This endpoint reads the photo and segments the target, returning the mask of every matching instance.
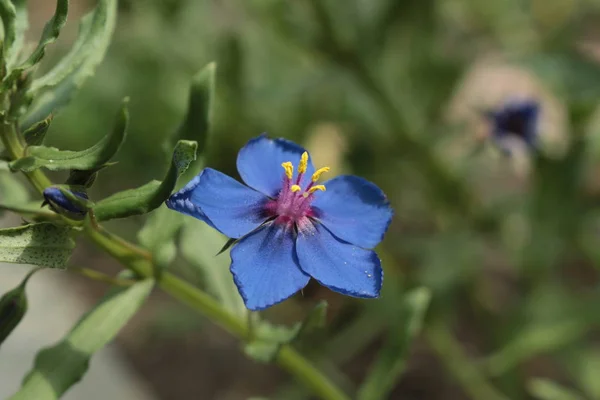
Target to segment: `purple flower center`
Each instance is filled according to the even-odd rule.
[[[328,172],[330,168],[326,167],[321,168],[313,174],[309,183],[302,188],[304,175],[306,171],[308,160],[308,152],[303,152],[298,168],[298,174],[294,180],[294,166],[290,161],[281,164],[285,171],[283,178],[283,186],[276,198],[271,200],[266,203],[266,209],[267,215],[275,218],[275,223],[291,226],[295,224],[299,231],[309,229],[311,225],[309,218],[315,215],[311,205],[316,191],[326,191],[325,185],[315,185],[322,173]]]

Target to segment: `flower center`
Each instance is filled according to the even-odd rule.
[[[304,224],[308,222],[307,217],[313,216],[313,212],[310,205],[314,197],[314,193],[318,191],[326,191],[325,186],[316,184],[322,174],[329,171],[330,167],[323,167],[314,172],[309,183],[302,187],[303,179],[307,169],[308,161],[308,153],[304,152],[301,157],[298,167],[298,173],[294,180],[294,167],[291,161],[285,162],[281,164],[284,169],[283,186],[277,198],[267,204],[267,210],[269,214],[276,217],[274,222],[284,224],[295,224],[301,229]]]

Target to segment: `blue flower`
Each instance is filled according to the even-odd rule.
[[[88,211],[75,204],[64,195],[58,187],[54,186],[50,186],[43,191],[43,195],[45,200],[42,205],[49,204],[50,208],[57,213],[62,214],[72,219],[78,220],[84,218],[87,212]],[[71,190],[71,193],[80,198],[88,200],[87,194],[83,191]]]
[[[332,290],[350,296],[362,298],[374,298],[379,296],[383,278],[383,272],[379,258],[372,249],[381,241],[391,221],[393,212],[385,195],[376,185],[356,176],[340,176],[318,185],[321,175],[329,171],[327,167],[315,170],[307,152],[297,144],[283,139],[271,139],[263,135],[249,141],[238,153],[237,169],[245,185],[226,175],[210,168],[205,169],[182,189],[170,197],[166,203],[169,208],[200,219],[230,238],[239,239],[231,251],[231,270],[235,283],[248,309],[255,310],[265,309],[288,298],[306,286],[311,277]]]
[[[538,102],[531,100],[524,100],[522,101],[512,101],[508,102],[500,109],[496,111],[492,111],[487,114],[493,125],[492,132],[494,139],[500,144],[504,151],[509,152],[507,148],[503,146],[503,139],[512,136],[520,139],[531,149],[536,148],[538,133],[538,123],[540,107]]]

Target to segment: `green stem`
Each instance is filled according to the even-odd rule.
[[[248,325],[245,321],[230,313],[219,303],[206,293],[168,272],[163,272],[158,281],[159,287],[174,298],[194,309],[239,338],[243,340],[248,337]],[[288,372],[322,398],[328,400],[348,400],[347,396],[324,376],[317,368],[290,346],[283,345],[275,361]],[[131,256],[131,249],[119,242],[123,239],[115,240],[114,235],[94,229],[90,224],[86,224],[86,232],[88,237],[97,245],[139,275],[145,278],[154,276],[153,265],[147,260]]]
[[[4,120],[0,122],[1,129],[0,132],[0,138],[12,159],[16,160],[23,157],[25,154],[25,148],[18,134],[15,124],[14,124]],[[41,193],[42,193],[44,189],[52,185],[52,183],[41,170],[36,170],[31,172],[25,173],[26,177],[35,188]]]
[[[248,334],[248,326],[245,320],[239,318],[225,309],[220,303],[203,291],[168,272],[163,272],[157,277],[155,273],[156,269],[148,252],[111,233],[98,228],[88,213],[84,226],[84,233],[94,244],[116,259],[127,268],[144,278],[156,278],[159,287],[174,298],[197,311],[240,339],[246,341]],[[318,369],[289,345],[283,345],[276,359],[276,363],[305,385],[324,400],[349,400],[345,393],[335,385]],[[24,154],[24,146],[17,132],[16,126],[2,121],[0,135],[2,141],[13,159],[21,158]],[[40,193],[52,183],[40,169],[25,175]]]
[[[106,283],[117,286],[125,287],[133,285],[137,281],[125,279],[114,278],[110,276],[100,272],[91,269],[78,267],[68,267],[67,271],[76,273],[86,277],[93,280]]]

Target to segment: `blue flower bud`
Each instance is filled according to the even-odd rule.
[[[43,193],[45,200],[44,204],[49,204],[50,208],[57,213],[61,214],[73,219],[83,219],[88,211],[85,208],[69,199],[58,187],[52,186],[45,189]],[[68,190],[74,195],[84,200],[88,200],[87,194],[83,191]]]

